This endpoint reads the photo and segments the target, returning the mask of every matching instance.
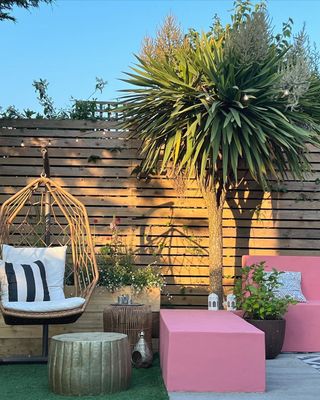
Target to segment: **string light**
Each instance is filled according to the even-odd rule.
[[[249,99],[249,97],[246,93],[243,97],[244,102],[245,101],[248,101]]]
[[[288,96],[290,93],[288,89],[285,89],[284,92],[284,96]]]
[[[60,139],[48,139],[47,146],[52,146],[52,143]],[[107,134],[108,130],[104,130],[101,132],[103,135],[103,136],[99,138],[101,139],[105,138],[107,140],[110,138],[106,137],[106,132]],[[21,148],[26,146],[24,140],[22,139],[20,143]],[[80,142],[79,141],[79,137],[76,137],[75,140],[76,143]],[[81,137],[87,136],[88,135],[87,131],[85,134],[81,135]],[[4,158],[8,158],[8,156],[2,156]],[[13,148],[16,146],[12,146]],[[0,157],[1,158],[1,154]]]

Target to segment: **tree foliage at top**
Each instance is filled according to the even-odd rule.
[[[184,35],[174,16],[169,14],[165,19],[161,27],[158,29],[157,34],[155,39],[149,36],[146,36],[143,41],[142,46],[140,53],[140,57],[146,61],[151,58],[152,59],[157,59],[159,60],[169,58],[170,60],[174,59],[174,56],[177,50],[182,47],[185,43]]]
[[[29,10],[28,9],[36,7],[40,7],[39,6],[41,2],[48,4],[52,4],[53,0],[0,0],[0,21],[5,20],[10,20],[15,22],[16,18],[12,15],[12,10],[14,6],[22,8]]]
[[[277,35],[273,35],[265,5],[261,3],[254,6],[248,1],[236,1],[231,23],[223,27],[218,17],[209,33],[200,34],[192,29],[186,37],[188,45],[180,46],[169,56],[159,58],[152,55],[148,57],[137,57],[138,62],[125,81],[133,86],[125,91],[123,112],[126,118],[125,127],[133,131],[133,135],[141,140],[143,158],[140,168],[145,175],[151,173],[160,167],[162,171],[173,166],[198,178],[202,185],[212,190],[224,191],[236,186],[247,171],[263,188],[267,188],[270,179],[282,180],[290,174],[299,180],[309,168],[306,152],[306,143],[319,144],[320,120],[320,104],[319,99],[320,81],[305,33],[292,38],[292,21],[283,24],[283,31]]]

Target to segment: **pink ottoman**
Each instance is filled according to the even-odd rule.
[[[163,379],[168,391],[197,392],[265,392],[265,356],[264,333],[248,323],[235,314],[225,311],[189,310],[160,310],[160,357]]]

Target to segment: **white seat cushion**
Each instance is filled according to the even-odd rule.
[[[20,263],[30,264],[39,259],[45,266],[46,277],[50,296],[50,300],[60,300],[65,298],[63,289],[64,285],[65,262],[67,246],[42,248],[22,247],[15,247],[3,244],[2,248],[3,258],[4,261],[12,263]]]
[[[60,300],[47,301],[25,302],[14,302],[2,301],[3,308],[17,311],[32,312],[50,312],[67,310],[74,309],[80,307],[85,303],[85,299],[80,297],[71,297],[73,298],[68,298]]]

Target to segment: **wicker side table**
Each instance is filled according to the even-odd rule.
[[[143,330],[145,334],[145,339],[152,350],[152,312],[150,306],[142,305],[110,305],[105,308],[103,314],[103,323],[105,332],[117,332],[127,334],[132,352],[134,346],[139,338],[139,333]]]

